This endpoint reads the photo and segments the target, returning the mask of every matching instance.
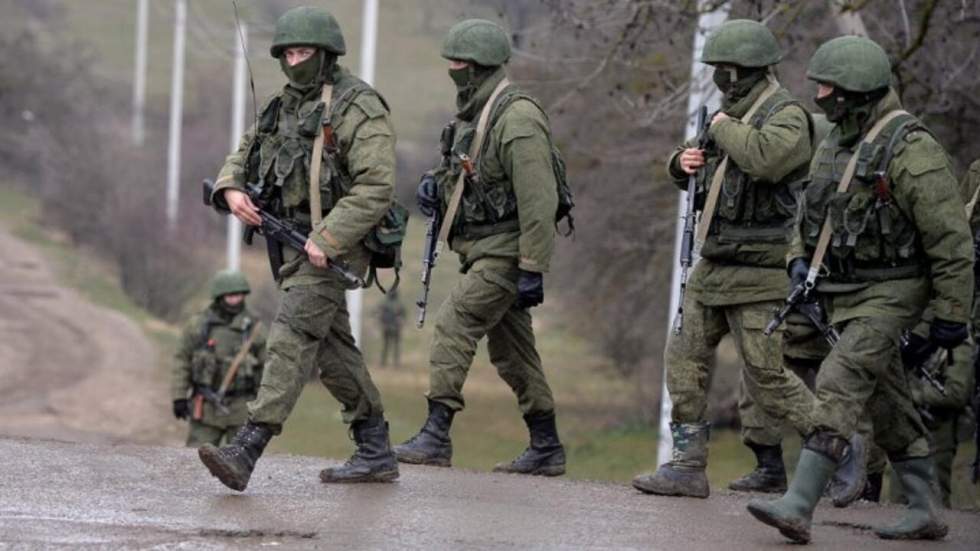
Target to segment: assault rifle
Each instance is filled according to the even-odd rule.
[[[265,237],[266,241],[272,240],[297,251],[305,255],[305,247],[308,237],[293,224],[277,217],[262,198],[261,190],[254,184],[245,184],[245,191],[254,204],[259,208],[259,215],[262,222],[260,227],[248,226],[244,229],[243,241],[248,245],[252,244],[253,237],[257,233]],[[360,287],[364,286],[364,280],[355,274],[345,265],[330,258],[327,268],[338,274],[351,284]],[[203,198],[205,206],[212,206],[211,197],[215,186],[211,180],[205,179],[202,184],[203,190]],[[278,277],[278,266],[270,253],[270,261],[273,265],[273,275]]]
[[[768,338],[784,322],[786,317],[793,311],[797,311],[806,317],[809,322],[820,332],[828,343],[832,346],[836,345],[840,337],[837,331],[826,319],[826,314],[818,301],[810,297],[810,287],[804,282],[794,287],[781,308],[774,316],[763,332]]]
[[[934,371],[937,365],[941,363],[944,355],[948,366],[953,363],[953,350],[942,350],[938,345],[927,339],[919,337],[913,337],[911,330],[905,330],[900,337],[900,351],[903,364],[906,369],[915,372],[917,376],[931,385],[941,394],[945,397],[946,393],[944,385],[938,379]]]
[[[683,306],[689,270],[693,263],[693,256],[695,244],[695,230],[697,214],[696,202],[697,188],[697,173],[688,175],[686,206],[684,216],[684,224],[680,247],[680,263],[681,269],[679,295],[677,310],[674,320],[673,330],[675,335],[681,334],[683,323]],[[699,109],[696,122],[698,148],[703,150],[707,142],[707,130],[709,125],[707,115],[707,107],[703,104]]]
[[[420,330],[424,325],[431,282],[432,272],[436,264],[438,254],[437,247],[438,237],[442,222],[441,218],[441,214],[437,208],[429,219],[427,225],[423,256],[423,264],[421,276],[422,290],[419,298],[416,303],[418,309],[417,326]]]

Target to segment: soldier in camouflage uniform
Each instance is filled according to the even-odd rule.
[[[945,394],[941,393],[923,378],[911,377],[909,381],[913,399],[921,414],[929,435],[930,448],[935,464],[943,505],[951,507],[951,494],[952,468],[959,441],[960,418],[969,402],[975,387],[974,346],[980,336],[980,303],[976,296],[978,290],[975,286],[973,313],[971,317],[973,339],[963,343],[953,351],[953,364],[947,364],[944,355],[933,355],[926,367],[943,383]],[[961,196],[966,204],[972,232],[975,240],[980,227],[980,210],[976,209],[977,195],[980,191],[980,161],[976,161],[970,167],[960,186]],[[934,316],[928,311],[911,336],[914,349],[926,341],[929,329],[928,323]],[[893,478],[891,498],[896,501],[904,501],[900,484]],[[876,491],[880,492],[881,484],[879,471]]]
[[[401,330],[405,316],[405,309],[398,296],[397,289],[392,289],[386,295],[377,312],[383,335],[383,344],[380,365],[385,366],[388,360],[389,354],[393,357],[393,363],[395,367],[400,367],[400,352]]]
[[[190,427],[186,445],[190,447],[198,447],[206,443],[218,445],[231,439],[247,420],[246,403],[255,397],[262,377],[265,337],[257,319],[246,307],[245,296],[251,291],[243,273],[227,271],[218,273],[211,282],[211,303],[206,310],[191,319],[182,332],[173,372],[172,384],[173,414],[179,419],[188,419]],[[223,401],[224,411],[204,399],[203,391],[217,392],[235,357],[249,339],[252,331],[256,331],[248,351],[239,364]]]
[[[886,52],[870,39],[850,36],[833,39],[817,49],[806,74],[818,84],[816,102],[836,126],[815,154],[787,260],[794,284],[810,280],[810,263],[826,222],[830,237],[826,256],[820,267],[817,289],[828,308],[829,321],[841,332],[839,342],[820,366],[812,417],[815,429],[807,438],[787,493],[777,501],[752,500],[747,507],[754,516],[796,542],[809,542],[813,511],[827,482],[841,460],[846,443],[864,409],[871,415],[876,443],[885,450],[910,501],[907,515],[896,525],[875,530],[879,537],[891,539],[939,539],[947,533],[930,489],[936,478],[925,428],[913,402],[907,376],[897,356],[900,333],[918,323],[928,305],[933,315],[927,338],[941,348],[954,348],[966,340],[972,289],[972,239],[962,203],[944,150],[914,116],[902,111],[898,96],[890,87],[891,68]],[[846,191],[837,191],[847,165],[855,177]],[[881,130],[877,137],[869,138],[872,129]]]
[[[399,461],[449,467],[453,455],[449,432],[453,416],[464,407],[462,389],[480,339],[487,337],[490,360],[516,395],[530,434],[530,446],[513,462],[497,464],[494,471],[555,476],[565,473],[565,454],[556,429],[554,401],[536,349],[529,308],[543,302],[543,275],[548,269],[554,246],[558,194],[548,119],[536,101],[513,85],[505,87],[491,107],[484,145],[476,158],[477,178],[467,181],[458,215],[453,222],[449,245],[460,257],[463,275],[437,314],[431,348],[428,417],[418,434],[395,448]],[[479,115],[506,74],[503,67],[512,52],[507,34],[493,22],[469,19],[452,27],[444,43],[441,55],[449,61],[449,73],[457,88],[457,115],[452,141],[443,147],[452,152],[443,167],[426,175],[418,187],[418,202],[424,214],[439,209],[445,213],[461,169],[459,154],[469,153]]]
[[[774,423],[788,423],[803,435],[813,430],[809,414],[813,397],[801,379],[783,366],[779,337],[767,338],[762,332],[787,290],[787,278],[783,266],[796,204],[811,154],[812,124],[807,111],[776,80],[770,68],[783,57],[774,36],[763,24],[748,20],[731,20],[721,26],[707,38],[701,61],[715,66],[714,81],[724,95],[721,111],[713,117],[708,133],[711,144],[703,151],[691,142],[677,149],[668,162],[668,174],[679,188],[686,189],[688,175],[698,173],[700,203],[722,162],[728,162],[721,179],[717,212],[709,222],[703,213],[701,224],[709,224],[700,259],[691,276],[683,307],[685,321],[680,334],[670,333],[665,352],[667,387],[673,401],[672,417],[673,459],[652,473],[635,477],[632,486],[646,493],[707,498],[710,492],[705,472],[709,426],[705,419],[708,374],[721,337],[731,333],[744,365],[742,376],[746,393]],[[763,439],[760,431],[746,431],[747,443],[757,456],[759,467],[734,484],[744,490],[771,490],[786,486],[780,437]]]
[[[269,334],[265,374],[256,399],[249,404],[248,422],[226,448],[202,447],[199,455],[212,474],[231,488],[244,491],[256,461],[272,436],[278,434],[297,401],[312,368],[316,368],[324,385],[341,404],[344,423],[350,423],[357,450],[345,465],[320,472],[322,482],[390,481],[398,477],[397,463],[391,450],[381,399],[351,334],[345,292],[349,283],[326,266],[332,262],[345,263],[353,272],[364,275],[371,255],[362,242],[392,205],[395,163],[395,136],[385,101],[376,91],[341,67],[336,59],[347,51],[337,20],[322,8],[302,7],[289,10],[278,20],[271,48],[289,82],[262,107],[257,124],[246,133],[237,152],[229,156],[216,181],[212,202],[221,213],[231,211],[246,224],[257,225],[261,222],[254,205],[243,192],[245,183],[257,183],[284,218],[310,231],[304,255],[289,249],[272,250],[270,259],[281,254],[284,263],[274,274],[280,287],[280,305]],[[319,184],[323,220],[312,228],[309,188],[311,155],[315,137],[322,132],[325,137]],[[333,86],[328,113],[321,98],[324,83]]]

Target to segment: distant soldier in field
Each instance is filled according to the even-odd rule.
[[[797,467],[784,497],[774,501],[752,500],[748,512],[795,542],[808,543],[813,512],[831,476],[844,459],[848,441],[864,411],[870,415],[876,444],[883,449],[896,472],[909,504],[907,513],[897,524],[874,530],[884,539],[941,539],[948,533],[932,493],[937,478],[925,427],[913,399],[906,371],[899,358],[900,335],[920,323],[927,308],[931,314],[926,339],[937,349],[954,349],[967,339],[973,287],[973,246],[963,202],[945,151],[916,117],[904,111],[896,92],[891,87],[891,65],[884,49],[867,38],[848,36],[826,42],[813,54],[806,76],[817,83],[816,103],[836,125],[815,153],[787,259],[792,283],[813,286],[827,307],[828,320],[839,333],[839,340],[820,365],[812,414],[814,430],[806,436]]]
[[[392,289],[386,295],[378,309],[378,319],[382,330],[383,340],[380,365],[385,367],[390,353],[395,367],[400,367],[400,349],[401,331],[405,318],[405,309],[398,296],[397,289]]]
[[[395,135],[387,105],[379,93],[341,66],[337,59],[347,51],[337,19],[319,7],[297,7],[286,12],[277,22],[270,52],[289,81],[262,106],[256,124],[245,133],[238,151],[229,156],[216,181],[211,201],[220,212],[230,212],[249,226],[261,225],[261,218],[246,189],[246,183],[259,185],[266,205],[309,237],[303,254],[269,241],[269,255],[280,291],[280,304],[268,338],[265,373],[256,399],[248,404],[248,422],[226,447],[202,446],[198,454],[209,471],[228,487],[243,492],[259,458],[271,438],[280,433],[314,368],[325,386],[341,404],[343,421],[350,424],[356,450],[344,465],[320,471],[321,482],[390,482],[399,476],[397,461],[392,453],[381,398],[352,335],[344,292],[355,285],[328,267],[333,263],[346,266],[356,274],[366,274],[371,254],[364,241],[392,207],[395,175]]]
[[[423,214],[442,211],[443,226],[450,224],[449,247],[460,256],[463,274],[436,316],[431,352],[427,420],[415,436],[395,448],[399,461],[449,467],[453,453],[449,430],[455,414],[464,408],[463,388],[479,341],[486,337],[491,362],[515,394],[530,435],[530,445],[517,459],[494,467],[499,472],[554,476],[565,473],[565,452],[557,433],[554,400],[536,348],[530,309],[544,301],[544,274],[548,271],[554,249],[556,217],[560,203],[559,186],[563,184],[563,170],[558,167],[547,116],[534,98],[507,81],[504,67],[512,52],[507,32],[488,20],[465,20],[451,28],[441,50],[456,88],[457,121],[443,136],[443,151],[448,153],[442,167],[424,176],[416,194]]]
[[[741,376],[745,393],[772,423],[787,423],[803,436],[813,430],[810,414],[813,396],[800,378],[784,366],[780,336],[768,337],[762,332],[788,290],[785,260],[798,195],[802,188],[812,151],[813,123],[805,108],[777,81],[772,69],[784,56],[774,36],[764,24],[749,20],[730,20],[708,36],[701,61],[714,66],[714,82],[723,95],[721,110],[711,120],[704,149],[693,142],[679,147],[668,161],[668,174],[677,186],[685,190],[690,176],[698,177],[698,201],[702,206],[699,234],[701,258],[693,269],[683,306],[684,322],[679,332],[671,331],[665,352],[667,388],[673,401],[671,431],[673,439],[673,458],[652,473],[634,477],[633,486],[644,493],[707,498],[710,492],[706,472],[708,456],[709,425],[706,420],[707,388],[713,358],[723,336],[731,335],[744,365]],[[779,491],[787,485],[779,431],[772,432],[766,423],[748,423],[742,437],[758,458],[756,470],[732,483],[738,490]],[[863,455],[850,479],[857,494],[863,486]]]
[[[198,447],[206,443],[217,445],[227,442],[247,421],[246,403],[255,398],[261,381],[264,363],[265,334],[258,320],[246,307],[246,297],[251,291],[244,274],[232,271],[223,271],[212,279],[210,291],[212,301],[208,308],[188,322],[181,335],[172,377],[173,412],[176,418],[189,420],[190,428],[186,446]],[[234,371],[221,403],[217,404],[207,398],[218,392],[232,367]],[[242,348],[247,345],[247,351],[240,355]],[[236,365],[235,358],[241,356]]]

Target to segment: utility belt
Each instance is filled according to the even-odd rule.
[[[249,387],[241,388],[231,388],[225,393],[224,398],[228,399],[232,398],[247,397],[251,398],[256,396],[258,391],[258,386],[250,385]],[[217,389],[213,389],[199,385],[195,385],[193,394],[197,395],[201,393],[197,390],[200,388],[207,388],[213,392],[217,392]]]
[[[308,202],[305,201],[294,207],[282,208],[280,215],[292,222],[297,226],[297,230],[308,234],[312,227],[310,212],[310,207]],[[329,213],[331,209],[324,209],[321,215],[325,218]]]
[[[915,263],[892,266],[882,266],[864,262],[845,261],[835,258],[830,258],[827,263],[834,267],[826,281],[838,283],[852,283],[879,282],[920,277],[927,275],[928,271],[921,263]]]
[[[512,219],[490,224],[474,224],[464,223],[460,225],[459,231],[454,232],[454,236],[467,241],[472,241],[482,239],[490,236],[518,231],[520,230],[520,223],[519,219]]]
[[[715,236],[719,243],[788,243],[791,220],[781,220],[771,224],[761,225],[737,225],[717,217],[712,225],[712,229],[709,235]]]

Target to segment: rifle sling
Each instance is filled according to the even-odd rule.
[[[322,220],[321,196],[319,184],[323,151],[326,134],[331,131],[330,113],[332,94],[332,87],[331,83],[325,83],[322,88],[321,99],[324,105],[322,130],[318,133],[313,145],[309,175],[309,197],[311,225],[315,228]]]
[[[703,244],[706,239],[713,218],[716,211],[722,185],[729,160],[729,156],[725,155],[717,166],[711,181],[697,234],[696,242]],[[763,103],[779,90],[780,86],[776,79],[770,76],[768,86],[752,105],[741,119],[742,123],[749,124],[751,120]]]
[[[234,358],[229,368],[224,377],[217,393],[219,397],[223,398],[226,394],[232,383],[242,362],[247,355],[257,337],[261,324],[260,322],[255,322],[246,340]]]
[[[482,109],[470,149],[470,157],[474,167],[478,167],[477,157],[481,150],[493,105],[498,97],[506,87],[511,84],[505,76],[498,84]],[[435,255],[437,256],[441,253],[444,243],[448,240],[450,231],[453,224],[460,205],[464,189],[466,174],[466,170],[461,170],[459,177],[448,204],[446,214],[442,221],[436,246]]]
[[[855,148],[855,153],[851,156],[836,190],[837,193],[846,193],[855,173],[858,156],[857,149],[864,143],[871,143],[889,123],[897,117],[908,113],[903,110],[898,109],[890,112],[879,119],[862,140]],[[828,249],[832,234],[831,221],[828,213],[825,217],[813,256],[810,262],[810,266],[806,281],[806,288],[813,288]]]

